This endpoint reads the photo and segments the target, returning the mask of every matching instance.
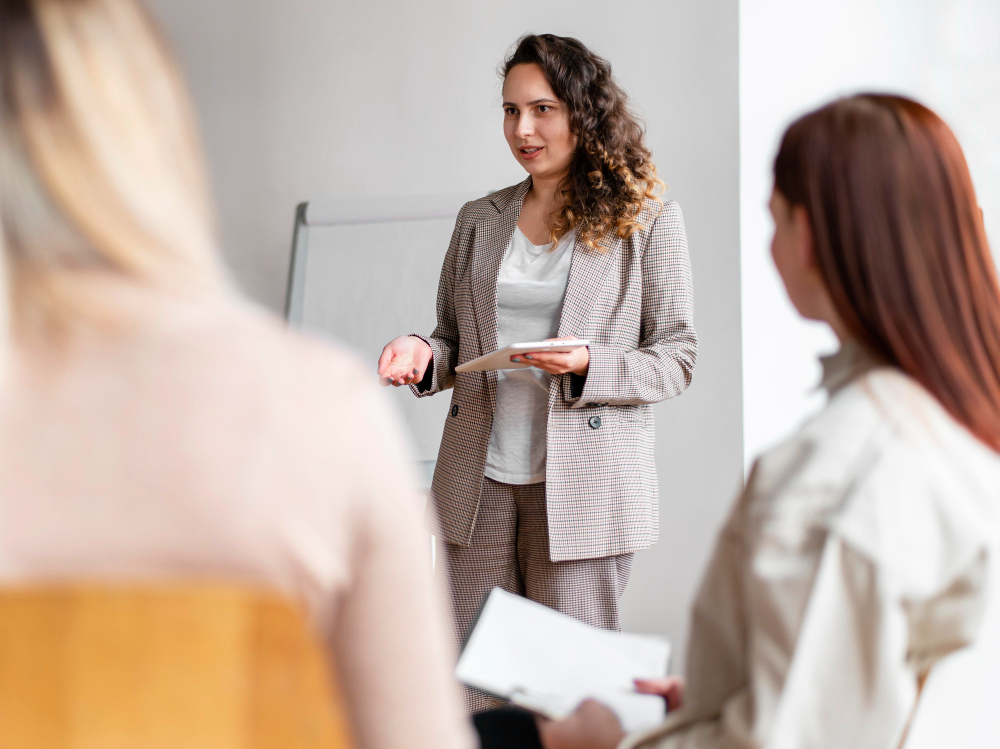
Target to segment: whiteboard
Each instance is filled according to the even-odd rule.
[[[370,368],[374,382],[378,358],[385,344],[396,336],[417,333],[428,336],[436,324],[436,300],[439,275],[458,212],[464,202],[476,196],[461,195],[392,201],[394,215],[384,215],[386,201],[347,204],[301,204],[297,209],[285,313],[290,325],[333,340],[352,349]],[[387,388],[386,392],[406,425],[416,458],[429,471],[435,461],[451,397],[450,391],[418,400],[408,388]]]

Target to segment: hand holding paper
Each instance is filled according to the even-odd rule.
[[[656,726],[664,717],[665,705],[663,697],[637,693],[633,679],[662,677],[666,674],[670,648],[665,640],[654,636],[619,633],[596,629],[530,600],[496,588],[490,594],[456,666],[456,676],[465,683],[496,695],[548,717],[557,719],[567,717],[588,697],[598,700],[614,712],[625,729],[631,731]]]
[[[566,719],[555,721],[539,721],[538,732],[544,749],[615,749],[624,737],[624,732],[616,715],[610,708],[595,700],[586,700]]]

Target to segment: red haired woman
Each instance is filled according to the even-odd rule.
[[[988,565],[997,555],[1000,479],[1000,290],[967,166],[955,136],[933,112],[910,99],[884,95],[859,95],[834,102],[796,121],[785,134],[775,164],[773,257],[791,300],[802,316],[827,323],[841,340],[841,351],[823,360],[829,403],[794,436],[760,458],[720,537],[694,608],[686,693],[677,710],[662,727],[643,736],[624,737],[612,713],[595,702],[586,703],[571,718],[540,727],[547,749],[699,749],[734,747],[895,749],[902,743],[924,679],[940,658],[978,638],[984,607],[997,605],[985,584]],[[648,692],[668,685],[644,684]]]

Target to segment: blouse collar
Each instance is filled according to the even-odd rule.
[[[828,392],[831,396],[855,379],[870,370],[880,365],[880,360],[863,345],[853,340],[849,340],[842,343],[840,348],[836,353],[820,357],[823,373],[820,386]]]

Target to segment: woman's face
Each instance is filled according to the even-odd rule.
[[[807,319],[826,322],[841,340],[845,340],[849,335],[836,309],[822,273],[816,261],[813,232],[805,208],[801,206],[794,206],[775,188],[772,193],[769,205],[774,224],[774,233],[771,246],[772,257],[790,300],[800,315]]]
[[[535,178],[551,178],[560,179],[567,173],[577,146],[578,138],[570,130],[569,113],[565,105],[559,101],[549,85],[540,66],[533,63],[515,65],[506,76],[503,88],[504,134],[512,153],[524,169]]]
[[[774,232],[771,245],[771,255],[790,300],[800,314],[808,319],[821,319],[816,308],[817,281],[822,282],[815,264],[812,243],[812,235],[805,209],[800,206],[792,206],[776,187],[772,193],[769,205],[774,224]]]

